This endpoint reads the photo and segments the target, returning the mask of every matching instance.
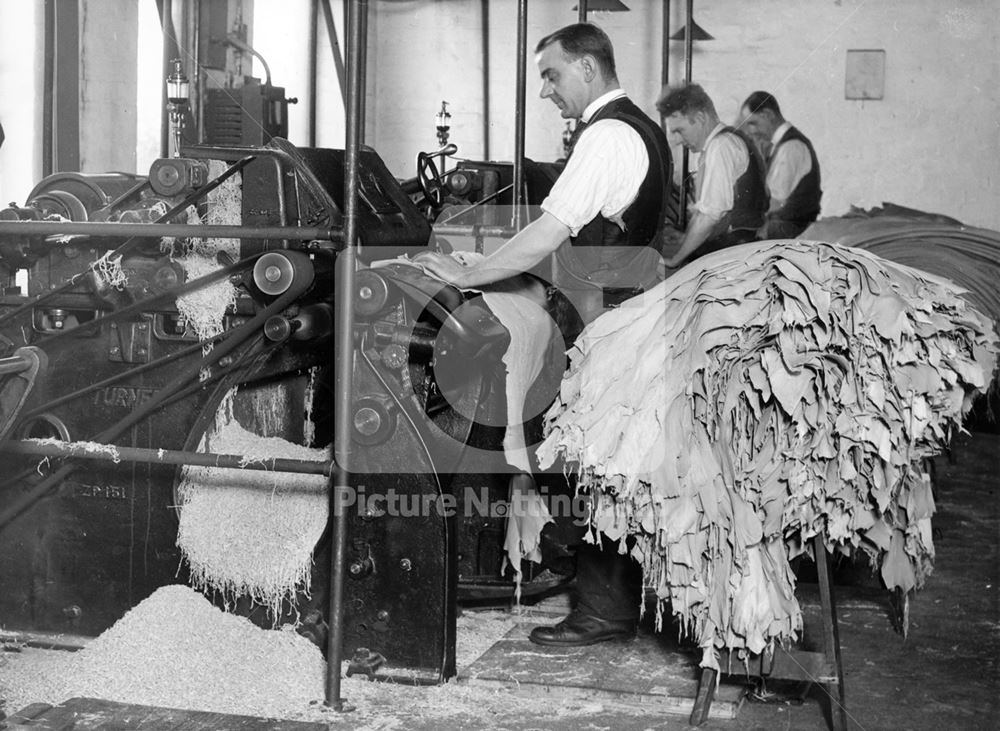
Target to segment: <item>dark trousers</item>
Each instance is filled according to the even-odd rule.
[[[577,602],[576,608],[584,614],[617,621],[638,619],[643,596],[642,571],[638,563],[628,555],[619,554],[615,545],[605,538],[603,548],[593,544],[581,544],[577,550],[576,596]]]
[[[542,536],[543,563],[553,570],[569,574],[575,563],[576,589],[576,609],[586,614],[604,619],[618,621],[638,619],[643,593],[642,571],[640,565],[628,555],[619,554],[615,543],[603,537],[601,546],[583,541],[588,528],[556,516],[556,522],[545,527]]]

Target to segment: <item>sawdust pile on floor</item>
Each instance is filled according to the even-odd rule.
[[[407,719],[420,720],[470,718],[470,728],[485,728],[502,718],[537,711],[539,718],[594,713],[593,705],[579,704],[563,707],[555,700],[515,698],[503,690],[448,683],[437,687],[417,687],[370,681],[356,676],[342,679],[341,695],[355,711],[341,715],[323,706],[326,664],[318,647],[292,630],[263,630],[246,619],[223,612],[186,585],[163,586],[79,652],[23,648],[20,652],[0,653],[0,698],[4,698],[8,715],[38,701],[55,704],[79,695],[127,703],[296,720],[329,722],[332,726],[355,729],[408,729]],[[458,620],[459,666],[470,663],[515,625],[509,613],[464,613]]]
[[[229,713],[280,717],[296,713],[321,695],[326,666],[318,647],[293,631],[263,631],[242,617],[224,613],[198,593],[183,585],[161,587],[85,648],[77,653],[61,653],[61,661],[45,667],[37,695],[24,701],[56,703],[77,696],[101,698],[114,701]]]

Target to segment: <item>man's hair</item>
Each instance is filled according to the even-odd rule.
[[[741,108],[746,108],[752,113],[756,113],[767,110],[773,113],[776,118],[783,119],[778,102],[773,95],[764,91],[754,91],[745,100]]]
[[[604,31],[592,23],[576,23],[564,27],[542,38],[535,47],[535,54],[539,53],[549,46],[558,42],[566,55],[573,60],[589,55],[595,58],[605,80],[617,80],[613,47],[610,39]]]
[[[659,113],[664,117],[668,117],[676,113],[689,117],[700,111],[712,115],[717,115],[713,102],[701,86],[697,84],[692,83],[684,85],[664,87],[656,104]]]

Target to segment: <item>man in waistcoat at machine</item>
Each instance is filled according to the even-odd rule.
[[[666,121],[669,132],[691,151],[700,153],[695,181],[696,199],[692,215],[675,251],[665,259],[666,267],[675,268],[707,253],[758,239],[758,230],[763,226],[768,205],[768,196],[765,186],[764,165],[754,144],[744,133],[721,123],[711,99],[699,84],[688,84],[681,86],[664,88],[656,106]]]
[[[795,238],[819,216],[822,192],[819,163],[812,144],[800,131],[785,120],[773,95],[763,91],[755,91],[748,96],[741,108],[742,125],[748,133],[770,143],[767,158],[766,182],[770,198],[770,204],[765,225],[760,234],[763,239]]]
[[[612,45],[607,35],[594,24],[578,23],[563,28],[543,38],[536,46],[535,57],[541,77],[540,97],[549,99],[560,109],[562,118],[580,120],[566,165],[541,206],[542,214],[492,254],[468,266],[438,253],[421,254],[416,260],[429,271],[459,287],[477,287],[529,271],[561,249],[585,252],[584,256],[572,257],[578,265],[598,267],[597,274],[575,273],[600,288],[626,291],[632,282],[638,257],[626,256],[630,252],[653,254],[659,245],[672,178],[670,148],[660,126],[630,100],[618,82]],[[534,643],[558,646],[576,646],[634,636],[642,597],[641,569],[634,560],[617,552],[617,547],[606,542],[604,547],[583,542],[585,526],[568,526],[572,516],[566,516],[559,527],[559,541],[576,548],[576,605],[570,615],[556,625],[535,628],[529,636]]]

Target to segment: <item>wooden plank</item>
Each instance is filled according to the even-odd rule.
[[[642,631],[635,640],[623,642],[607,642],[587,647],[561,648],[535,645],[528,640],[531,624],[519,623],[506,636],[460,673],[456,682],[474,686],[502,689],[517,697],[546,697],[602,703],[606,707],[624,711],[686,715],[691,713],[697,691],[699,672],[697,651],[682,649],[667,634]],[[744,685],[740,683],[721,684],[711,708],[711,718],[734,719],[744,696]]]
[[[0,643],[20,645],[45,649],[54,649],[72,651],[81,650],[91,641],[92,637],[62,633],[6,630],[0,632]]]
[[[11,716],[5,720],[9,731],[30,727],[35,731],[157,731],[327,731],[327,724],[295,721],[119,703],[95,698],[73,698],[58,705],[34,704]]]

